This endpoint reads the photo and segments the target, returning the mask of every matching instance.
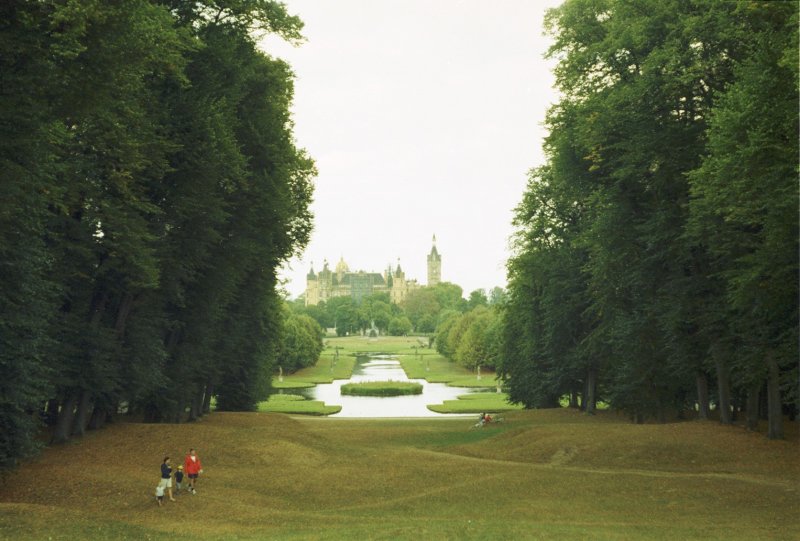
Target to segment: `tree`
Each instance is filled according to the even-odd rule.
[[[727,348],[737,378],[757,402],[758,391],[766,380],[770,438],[783,438],[781,387],[790,390],[787,402],[797,404],[798,356],[798,187],[797,183],[798,129],[798,98],[797,5],[779,4],[748,5],[741,7],[748,21],[745,56],[735,67],[735,80],[721,97],[711,116],[709,132],[709,152],[698,169],[692,173],[691,231],[698,242],[706,246],[712,257],[710,266],[721,285],[725,304],[721,315],[725,320],[719,339],[739,346]]]
[[[407,295],[402,304],[402,309],[411,322],[414,328],[419,332],[431,332],[429,331],[423,331],[420,327],[420,323],[424,323],[425,327],[429,329],[431,320],[442,310],[435,292],[431,287],[423,287],[412,291]]]
[[[796,136],[796,73],[776,66],[795,66],[795,37],[796,7],[784,4],[724,3],[701,9],[691,1],[648,2],[645,7],[615,0],[595,2],[575,0],[549,12],[547,21],[556,41],[549,54],[560,60],[555,72],[563,98],[548,114],[547,164],[533,172],[514,221],[519,230],[515,254],[509,265],[509,291],[504,321],[502,371],[514,399],[530,406],[552,404],[565,392],[591,405],[599,391],[615,407],[626,410],[637,421],[694,406],[707,411],[709,372],[716,372],[721,420],[729,421],[731,386],[746,391],[752,404],[767,373],[790,379],[790,363],[768,361],[779,351],[777,335],[796,333],[796,326],[772,327],[766,313],[752,309],[770,298],[792,298],[795,289],[776,284],[796,283],[796,214],[796,185],[765,190],[752,208],[775,210],[769,223],[776,225],[769,255],[779,261],[774,277],[738,258],[760,242],[763,223],[737,219],[753,212],[739,202],[741,183],[731,183],[731,178],[750,178],[778,187],[767,178],[788,178],[796,169]],[[763,142],[771,149],[772,173],[746,159]],[[744,290],[766,292],[765,283],[775,284],[775,296],[741,296],[737,306],[732,291],[751,280]],[[769,307],[785,321],[796,322],[795,307],[778,303]],[[751,133],[761,134],[749,146],[734,138]],[[744,121],[723,129],[725,112]],[[759,106],[781,104],[772,120]],[[774,126],[769,135],[758,127],[761,120]],[[738,230],[750,230],[751,236],[740,236]],[[705,231],[718,230],[705,241]],[[775,394],[773,405],[784,401]],[[760,329],[748,336],[744,329]]]
[[[411,322],[407,317],[403,316],[399,316],[392,319],[389,324],[388,331],[390,335],[397,336],[404,336],[409,334],[412,330],[412,326]]]
[[[479,306],[486,306],[488,303],[488,299],[485,290],[482,289],[478,289],[471,292],[467,301],[467,310],[472,310]]]
[[[500,305],[504,304],[507,298],[506,292],[503,288],[499,287],[495,287],[491,290],[488,302],[490,306]]]
[[[455,284],[448,282],[441,282],[429,288],[433,291],[439,305],[442,310],[455,310],[463,312],[466,308],[466,301],[462,298],[463,292],[461,287]]]
[[[267,392],[282,320],[275,269],[309,241],[313,162],[295,145],[291,131],[292,73],[286,64],[257,50],[253,32],[269,31],[296,42],[302,23],[277,2],[161,2],[45,2],[5,2],[0,9],[4,29],[0,41],[4,93],[0,98],[0,155],[4,196],[0,204],[0,254],[2,258],[0,305],[0,363],[7,375],[0,400],[0,462],[8,466],[35,447],[38,415],[54,426],[53,441],[61,441],[100,426],[124,404],[153,422],[191,420],[208,411],[213,394],[222,409],[251,409]]]

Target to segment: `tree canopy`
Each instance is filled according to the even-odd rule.
[[[303,25],[278,2],[136,0],[124,3],[10,0],[1,6],[0,59],[3,91],[0,96],[0,186],[0,266],[0,462],[7,466],[34,449],[39,422],[53,423],[53,441],[62,441],[101,425],[119,411],[138,412],[151,422],[193,419],[208,410],[212,395],[223,409],[250,409],[266,395],[284,321],[276,288],[276,267],[307,244],[311,228],[310,205],[315,164],[294,143],[289,108],[293,93],[292,70],[256,48],[256,32],[272,32],[296,42]]]
[[[640,421],[648,417],[664,419],[669,412],[695,410],[704,417],[715,404],[723,422],[730,422],[734,409],[746,409],[751,425],[763,411],[758,395],[766,388],[770,437],[781,437],[781,411],[797,411],[798,351],[798,161],[798,9],[796,3],[751,2],[570,0],[547,14],[548,28],[555,40],[549,55],[558,61],[556,76],[562,99],[548,112],[547,163],[532,171],[514,222],[517,228],[515,254],[510,261],[502,366],[513,399],[529,406],[556,405],[563,394],[581,395],[585,410],[592,411],[599,397]]]

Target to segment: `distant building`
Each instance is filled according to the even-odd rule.
[[[326,260],[323,269],[317,273],[314,272],[313,265],[307,276],[307,286],[305,294],[305,302],[306,306],[319,304],[335,297],[352,297],[356,303],[360,303],[363,298],[375,293],[387,293],[392,303],[400,304],[411,291],[418,289],[421,285],[414,279],[407,279],[405,273],[402,269],[399,262],[393,271],[390,266],[382,273],[359,271],[352,273],[342,256],[336,266],[335,271],[331,271]],[[435,285],[441,281],[441,258],[436,249],[434,236],[434,245],[428,257],[428,285]]]
[[[427,257],[427,286],[433,286],[441,282],[441,257],[436,248],[436,238],[434,234],[432,239],[433,245],[430,253]]]

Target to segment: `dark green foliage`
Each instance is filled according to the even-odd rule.
[[[548,116],[547,165],[532,172],[527,191],[517,211],[517,252],[509,265],[509,296],[506,306],[503,371],[512,399],[530,406],[556,405],[560,396],[582,397],[585,410],[591,411],[598,396],[639,420],[695,407],[706,412],[708,382],[716,383],[721,421],[730,422],[730,391],[752,394],[769,381],[771,426],[797,395],[797,154],[797,4],[743,2],[572,0],[549,13],[548,22],[556,40],[550,54],[559,59],[556,75],[563,97]]]
[[[294,144],[291,129],[292,74],[287,65],[256,50],[254,32],[273,32],[296,42],[302,23],[274,1],[240,2],[63,2],[50,0],[41,2],[4,2],[1,11],[0,56],[3,92],[0,98],[0,180],[4,196],[0,204],[0,369],[0,463],[10,464],[33,449],[39,417],[54,425],[55,442],[100,426],[119,411],[141,411],[148,420],[180,421],[201,416],[215,394],[221,409],[251,409],[267,395],[284,321],[276,290],[275,268],[309,241],[313,163]]]

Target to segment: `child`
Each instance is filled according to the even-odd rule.
[[[182,483],[184,474],[183,471],[183,466],[179,465],[175,474],[176,489],[176,493],[180,493],[182,489]]]
[[[156,488],[156,498],[159,506],[162,506],[164,495],[165,490],[164,487],[159,484]]]

